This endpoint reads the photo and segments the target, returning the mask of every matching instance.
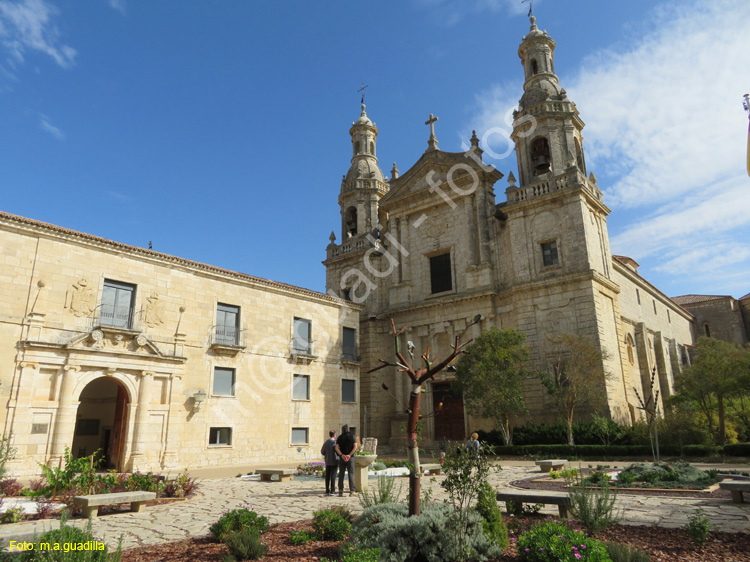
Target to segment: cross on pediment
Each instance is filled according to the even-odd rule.
[[[428,141],[428,145],[429,149],[437,149],[437,145],[438,145],[435,134],[434,123],[438,121],[438,117],[436,117],[431,113],[429,119],[424,123],[430,126],[430,137]]]

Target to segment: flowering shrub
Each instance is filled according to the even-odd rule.
[[[570,524],[561,523],[553,520],[535,526],[520,536],[518,540],[518,552],[524,562],[575,562],[579,560],[595,562],[611,562],[603,543],[586,536],[582,530],[575,528]]]
[[[325,469],[325,463],[321,462],[310,462],[303,465],[297,466],[297,475],[314,475],[321,476]]]
[[[290,527],[290,535],[289,539],[291,544],[296,546],[303,545],[315,539],[315,534],[308,531],[298,530],[294,527]]]

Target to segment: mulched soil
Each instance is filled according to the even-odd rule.
[[[715,532],[709,542],[701,549],[694,547],[685,532],[679,529],[668,529],[657,527],[644,527],[613,525],[598,536],[599,540],[621,543],[646,551],[650,556],[652,562],[741,562],[750,561],[750,535],[744,534]],[[263,541],[270,550],[259,562],[318,562],[322,556],[333,560],[337,559],[340,542],[318,541],[295,547],[289,543],[289,530],[291,526],[299,530],[312,530],[311,520],[275,525],[264,535]],[[226,547],[208,538],[200,538],[129,550],[123,553],[122,562],[217,562],[226,551]],[[517,537],[518,530],[543,519],[524,518],[513,521],[510,533],[512,538]],[[511,545],[500,559],[491,562],[516,562],[520,561],[515,548],[515,541],[511,541]]]

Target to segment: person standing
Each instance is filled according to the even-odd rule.
[[[480,443],[478,439],[478,433],[472,433],[470,438],[467,442],[465,446],[468,451],[478,458],[479,455],[480,447]]]
[[[349,426],[346,424],[342,426],[342,432],[336,441],[335,451],[340,455],[338,482],[339,496],[343,496],[343,484],[345,471],[348,471],[349,490],[351,496],[356,493],[354,481],[354,454],[358,447],[356,440],[349,430]]]
[[[325,475],[326,495],[332,496],[335,494],[336,484],[336,477],[339,460],[339,456],[336,452],[336,432],[332,429],[329,433],[329,439],[325,441],[321,449],[321,453],[324,457],[326,466]]]

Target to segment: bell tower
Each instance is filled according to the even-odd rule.
[[[518,51],[525,73],[524,91],[515,118],[512,138],[516,146],[520,185],[524,186],[562,173],[572,167],[576,168],[585,176],[586,170],[582,147],[582,130],[584,126],[574,102],[570,101],[565,90],[559,86],[559,82],[554,70],[554,57],[555,41],[544,31],[539,30],[532,15],[530,32],[523,39]]]
[[[357,287],[362,288],[364,282],[357,282],[356,272],[361,270],[365,252],[378,242],[378,206],[380,199],[388,192],[389,187],[378,164],[376,149],[378,130],[376,126],[367,115],[363,99],[361,106],[361,115],[352,125],[349,131],[351,137],[352,151],[350,167],[342,179],[338,200],[341,217],[340,242],[336,243],[337,239],[336,232],[332,231],[327,248],[327,257],[324,263],[327,275],[326,285],[327,293],[360,303]]]
[[[377,230],[378,200],[387,192],[388,188],[378,164],[376,149],[378,131],[377,127],[366,114],[366,106],[362,102],[360,118],[352,124],[350,131],[352,147],[352,155],[350,168],[342,180],[339,201],[341,213],[341,235],[343,244],[353,238],[360,237]]]

